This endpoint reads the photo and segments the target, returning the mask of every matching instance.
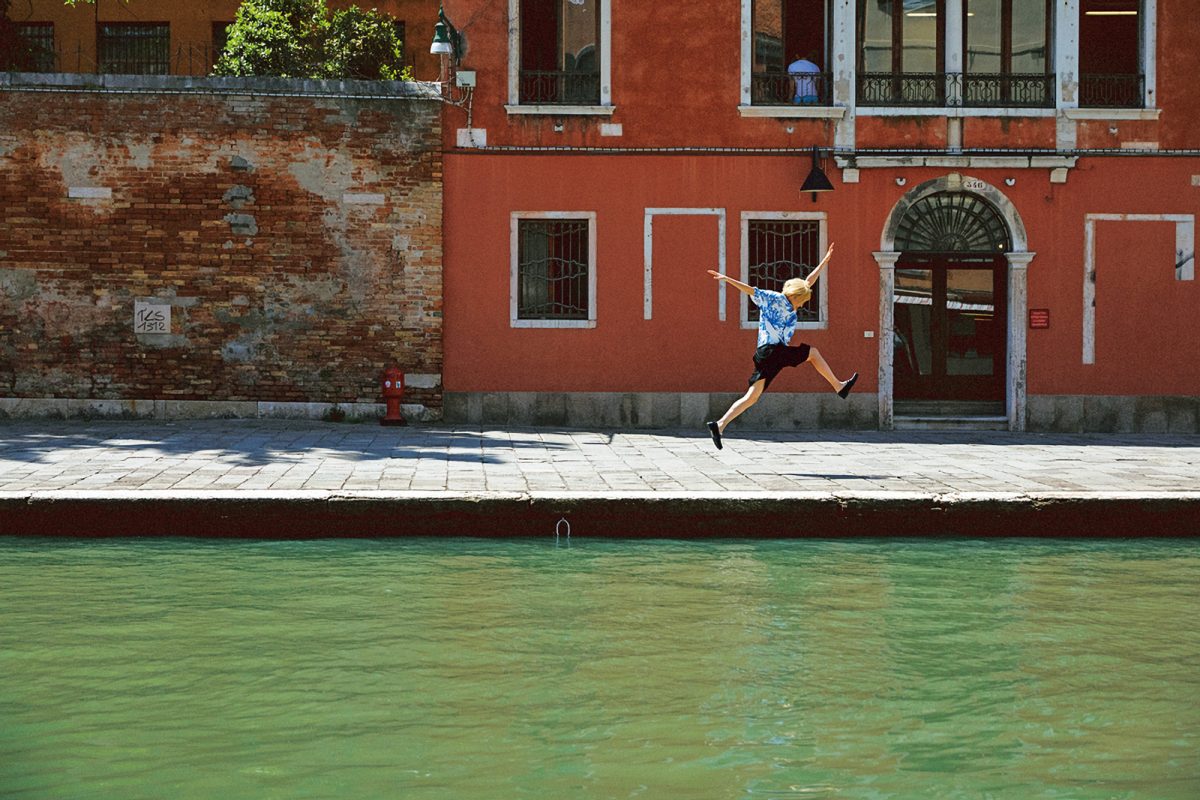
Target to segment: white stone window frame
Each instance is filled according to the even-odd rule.
[[[1080,107],[1078,101],[1079,79],[1079,40],[1080,22],[1083,11],[1081,0],[1057,0],[1054,38],[1057,81],[1058,85],[1058,109],[1066,118],[1074,120],[1158,120],[1160,111],[1157,106],[1157,0],[1140,0],[1139,21],[1141,27],[1141,52],[1139,56],[1143,73],[1143,107],[1126,109]]]
[[[753,9],[755,0],[741,0],[741,73],[739,114],[744,117],[842,119],[846,111],[845,106],[837,106],[832,92],[829,106],[799,106],[783,104],[773,105],[752,105],[753,54],[754,43],[753,24]],[[834,0],[825,0],[826,36],[827,46],[826,61],[832,64],[836,59],[835,55],[838,51],[833,40],[832,32],[834,28],[833,17],[836,12]],[[834,71],[831,67],[828,71],[832,76]],[[836,88],[836,75],[834,82]]]
[[[597,216],[595,211],[513,211],[510,217],[510,328],[523,328],[579,329],[596,327],[597,241]],[[518,317],[519,295],[519,221],[532,219],[565,220],[588,220],[588,319],[569,320],[523,319]]]
[[[749,283],[749,242],[748,229],[750,221],[818,221],[818,252],[822,257],[828,246],[828,216],[826,212],[770,211],[742,211],[740,217],[741,251],[740,280],[744,283]],[[828,266],[819,279],[821,288],[819,295],[818,319],[814,321],[801,321],[797,323],[797,330],[823,330],[829,327],[830,270]],[[740,301],[739,319],[741,329],[754,330],[758,329],[758,322],[749,320],[750,297],[739,291]]]
[[[611,116],[616,108],[612,105],[611,74],[612,51],[611,40],[611,0],[598,0],[600,17],[600,105],[570,105],[520,104],[521,41],[520,36],[520,7],[522,0],[508,0],[508,101],[505,108],[509,115],[577,116]]]

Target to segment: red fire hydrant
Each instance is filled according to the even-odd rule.
[[[381,380],[382,388],[382,395],[386,404],[386,415],[380,419],[380,424],[386,426],[403,426],[407,424],[401,412],[400,406],[404,391],[404,379],[403,372],[395,365],[384,370]]]

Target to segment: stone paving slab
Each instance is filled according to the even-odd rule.
[[[705,431],[602,431],[419,426],[398,428],[294,420],[82,421],[0,421],[0,533],[128,533],[221,535],[219,520],[245,535],[407,535],[437,533],[521,534],[529,525],[540,535],[559,518],[606,535],[784,535],[929,533],[1043,535],[1200,535],[1200,437],[1192,435],[1076,435],[991,432],[730,432],[724,450],[716,451]],[[825,527],[792,521],[801,510]]]

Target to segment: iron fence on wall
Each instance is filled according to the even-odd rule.
[[[29,58],[20,60],[17,71],[44,73],[80,73],[170,75],[209,75],[222,51],[208,44],[192,45],[179,45],[172,48],[143,53],[127,51],[118,57],[102,59],[92,50],[79,44],[59,49],[46,44],[32,48]]]

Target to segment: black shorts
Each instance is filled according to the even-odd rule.
[[[771,382],[784,367],[793,367],[804,363],[808,360],[810,352],[810,346],[804,343],[794,346],[779,344],[772,344],[758,347],[753,357],[755,368],[748,381],[750,387],[761,379],[765,380],[764,391],[768,388]]]

